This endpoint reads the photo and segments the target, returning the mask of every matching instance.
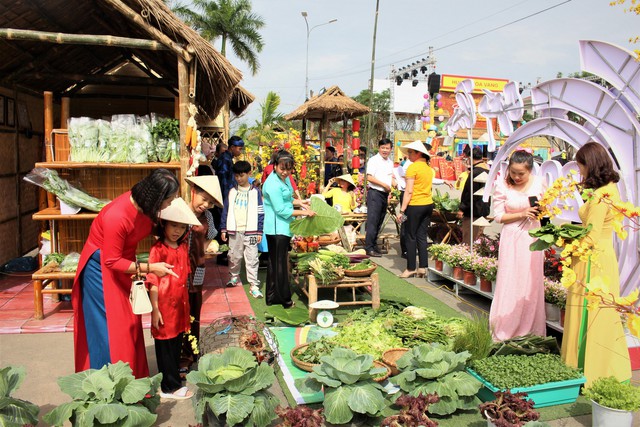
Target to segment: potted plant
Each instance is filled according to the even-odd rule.
[[[187,381],[196,385],[197,389],[194,399],[195,416],[197,421],[204,424],[224,421],[230,427],[238,424],[265,427],[275,419],[275,409],[280,402],[274,395],[267,390],[275,382],[275,375],[272,367],[264,362],[258,364],[255,355],[250,351],[237,347],[227,347],[222,354],[209,353],[200,358],[198,362],[198,369],[187,374]]]
[[[324,413],[327,421],[334,424],[348,424],[356,414],[376,416],[386,407],[385,399],[382,393],[384,387],[374,381],[374,377],[386,372],[387,368],[375,368],[373,362],[373,355],[359,355],[351,350],[343,348],[335,348],[329,356],[322,356],[320,366],[313,367],[313,372],[303,379],[296,380],[296,387],[303,392],[317,392],[324,391]]]
[[[540,416],[539,412],[534,410],[534,401],[527,398],[528,394],[523,392],[513,393],[508,389],[505,391],[499,391],[495,392],[495,399],[490,401],[485,402],[479,405],[480,412],[483,418],[488,421],[488,426],[503,427],[518,427],[523,426],[529,422],[538,420]]]
[[[640,410],[640,389],[629,384],[620,382],[614,376],[595,379],[591,385],[583,390],[584,396],[592,400],[592,424],[595,426],[610,426],[623,427],[632,425],[633,417],[633,412]]]
[[[463,277],[463,272],[462,268],[463,260],[469,255],[468,246],[461,244],[457,245],[453,245],[450,249],[448,253],[446,262],[452,266],[453,270],[453,278],[460,281]]]
[[[57,407],[43,417],[44,421],[51,425],[60,426],[69,420],[73,426],[86,427],[98,425],[125,426],[129,425],[144,426],[154,426],[157,417],[155,411],[160,402],[160,396],[157,394],[163,374],[158,374],[152,377],[136,379],[128,363],[120,361],[114,364],[109,364],[99,369],[91,369],[59,378],[58,383],[62,391],[71,396],[73,400]]]
[[[485,257],[498,258],[499,246],[499,233],[493,237],[487,235],[483,233],[479,235],[477,239],[473,243],[474,249],[480,256]]]
[[[459,353],[447,351],[439,344],[424,344],[412,348],[397,361],[397,365],[401,373],[391,378],[391,382],[398,385],[404,392],[416,397],[421,393],[436,393],[441,400],[429,406],[429,412],[438,415],[449,415],[458,410],[466,410],[475,408],[480,402],[476,394],[482,386],[480,382],[465,371],[465,365],[471,354],[466,351]]]
[[[2,384],[0,398],[0,425],[6,426],[17,425],[15,426],[30,425],[36,425],[38,422],[39,407],[30,402],[23,400],[11,397],[11,394],[20,387],[26,376],[26,372],[24,367],[16,367],[8,366],[0,369],[0,384]]]
[[[438,394],[425,394],[421,393],[417,396],[403,395],[397,398],[393,404],[402,408],[398,414],[386,417],[381,423],[381,427],[417,426],[432,427],[437,427],[438,423],[428,417],[428,410],[430,405],[439,401]]]
[[[443,271],[443,266],[444,256],[448,251],[451,245],[444,243],[440,243],[436,244],[433,244],[429,246],[428,250],[431,255],[435,261],[435,269],[438,271]]]
[[[547,321],[556,322],[560,322],[560,308],[558,305],[561,300],[566,302],[566,289],[558,282],[545,277],[544,283],[545,312]]]
[[[283,421],[275,427],[322,427],[324,424],[323,408],[315,409],[305,405],[300,405],[293,408],[289,407],[284,408],[280,406],[276,407],[275,412]]]
[[[463,255],[461,262],[461,266],[463,270],[463,281],[465,285],[475,286],[477,280],[475,272],[475,266],[477,262],[479,257],[475,254],[468,252],[464,257]]]
[[[498,263],[497,258],[489,257],[478,257],[475,263],[474,269],[476,273],[480,278],[480,289],[485,292],[492,292],[493,288],[493,283],[496,279],[497,275]]]

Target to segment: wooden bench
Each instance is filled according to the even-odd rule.
[[[74,280],[76,273],[74,272],[53,272],[43,273],[41,268],[33,274],[32,278],[34,285],[34,293],[35,319],[40,320],[44,319],[43,306],[43,294],[71,294],[72,290],[71,288],[59,288],[59,282],[63,280]],[[45,288],[50,285],[50,289]]]
[[[318,289],[333,289],[334,293],[333,299],[340,307],[349,306],[370,305],[374,309],[380,308],[380,291],[379,287],[378,274],[374,272],[368,277],[344,277],[343,279],[327,284],[319,284],[314,275],[307,275],[304,285],[301,288],[303,292],[308,298],[308,304],[311,305],[318,300]],[[351,289],[352,301],[337,301],[337,295],[338,289],[346,289]],[[362,288],[371,295],[371,300],[358,300],[356,297],[356,289]],[[316,309],[309,308],[309,317],[312,322],[316,322],[317,313]]]

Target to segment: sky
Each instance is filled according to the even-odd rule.
[[[566,74],[580,71],[578,41],[586,39],[607,41],[631,50],[640,46],[629,44],[629,38],[640,34],[640,16],[625,13],[623,6],[610,7],[609,0],[482,0],[418,1],[396,0],[379,0],[374,79],[388,79],[392,67],[400,68],[427,57],[429,46],[433,46],[437,73],[506,79],[533,84],[555,78],[558,72]],[[260,69],[254,77],[246,66],[228,51],[227,57],[244,75],[241,85],[257,97],[242,117],[232,122],[232,129],[245,122],[251,125],[259,118],[260,106],[269,91],[275,91],[281,98],[280,112],[287,115],[305,101],[305,72],[307,45],[307,30],[301,12],[306,10],[309,24],[308,66],[309,90],[317,91],[337,84],[347,96],[354,96],[368,88],[370,76],[376,0],[253,0],[253,11],[264,19],[266,25],[262,30],[264,48],[259,55]],[[421,105],[423,100],[419,89],[416,94],[416,104]],[[333,19],[338,19],[333,24],[321,25]],[[213,44],[219,49],[219,42]]]

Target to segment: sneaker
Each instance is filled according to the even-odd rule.
[[[237,276],[228,281],[226,285],[227,287],[231,287],[242,286],[242,284]]]
[[[263,295],[259,288],[256,286],[251,286],[250,290],[250,294],[255,298],[259,298],[257,299],[263,298]]]

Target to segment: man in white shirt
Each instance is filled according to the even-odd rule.
[[[366,169],[368,185],[367,200],[367,216],[365,242],[365,249],[368,256],[375,257],[380,257],[381,253],[377,245],[377,241],[380,229],[387,211],[388,199],[391,188],[395,186],[395,180],[393,176],[393,161],[389,158],[392,147],[392,142],[388,139],[383,139],[378,142],[378,153],[369,159],[367,163]]]

